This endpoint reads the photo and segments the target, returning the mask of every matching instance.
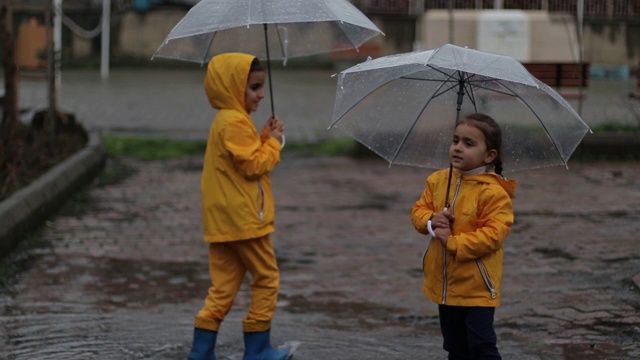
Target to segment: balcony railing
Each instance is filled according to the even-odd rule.
[[[352,0],[350,2],[366,14],[379,15],[395,15],[414,16],[418,16],[422,14],[424,10],[424,0]]]
[[[499,1],[491,0],[425,0],[425,10],[438,9],[448,9],[451,1],[454,9],[494,9],[497,3],[501,3],[502,9],[533,10],[540,10],[552,12],[559,12],[575,14],[578,7],[578,0],[503,0]],[[584,0],[584,14],[585,18],[623,18],[640,17],[640,0]]]
[[[548,11],[554,13],[576,13],[579,0],[351,0],[353,4],[366,14],[389,15],[399,15],[418,16],[424,11],[439,9],[449,9],[450,5],[454,9],[494,9],[497,3],[503,9],[534,10]],[[584,17],[588,19],[621,19],[640,18],[640,0],[584,0]]]

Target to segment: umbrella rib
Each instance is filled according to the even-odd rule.
[[[556,141],[547,127],[540,117],[536,112],[524,99],[505,84],[501,82],[497,82],[504,87],[512,93],[514,97],[518,98],[536,117],[547,135],[553,144],[555,149],[559,156],[562,160],[564,165],[566,166],[566,161],[563,156],[559,149],[559,145]]]
[[[209,44],[205,53],[204,56],[200,62],[201,65],[203,65],[208,57],[209,53],[209,49],[211,49],[212,45],[217,33],[217,32],[218,31],[214,32],[209,42]]]
[[[409,80],[424,81],[429,82],[448,83],[456,83],[457,85],[457,79],[450,80],[448,79],[444,80],[436,79],[426,79],[418,77],[406,76],[401,76],[400,78]]]
[[[509,91],[509,92],[499,90],[490,88],[485,86],[480,86],[476,85],[476,87],[485,89],[494,92],[508,96],[511,96],[517,98],[535,115],[548,137],[552,142],[556,151],[566,166],[566,162],[559,150],[559,147],[556,141],[547,127],[540,117],[532,107],[520,96],[508,86],[503,82],[505,80],[493,79],[490,81],[495,81],[495,82]],[[474,99],[470,95],[470,98],[473,103],[475,109],[475,103]]]
[[[334,126],[339,122],[342,117],[358,105],[367,97],[365,96],[356,102],[347,109],[329,125],[328,130]],[[437,71],[438,71],[449,78],[445,80],[436,80],[441,84],[439,88],[443,86],[446,82],[452,82],[454,85],[441,93],[436,95],[436,97],[439,96],[452,88],[458,83],[451,80],[452,75],[444,73],[438,69],[428,65],[428,67]],[[423,79],[406,76],[401,76],[400,78],[408,80],[427,81],[433,81],[431,80]],[[391,81],[391,80],[379,85],[376,89],[372,89],[372,91],[379,89]]]
[[[477,112],[477,107],[476,102],[475,95],[473,91],[473,87],[470,79],[475,75],[471,75],[468,73],[464,73],[468,76],[467,77],[463,83],[464,85],[465,92],[473,105],[474,109],[474,112]]]
[[[487,90],[493,92],[501,94],[506,96],[517,97],[518,97],[515,93],[502,91],[484,86],[475,85],[476,88],[479,88]],[[501,83],[500,83],[503,87],[505,85]]]
[[[491,65],[496,63],[501,59],[505,57],[501,55],[496,55],[497,57],[490,62],[484,65],[483,69],[485,69],[489,68],[490,64]],[[457,62],[461,62],[461,57],[455,52],[451,55],[455,58]],[[473,72],[477,74],[479,73],[479,70],[477,70]]]
[[[278,28],[278,23],[273,23],[275,31],[277,36],[278,42],[280,46],[281,54],[279,55],[285,59],[285,63],[287,58],[286,56],[286,53],[282,38],[281,37],[280,32]]]
[[[443,71],[438,68],[433,66],[434,65],[427,64],[427,68],[428,67],[440,73],[445,76],[449,79],[452,77],[451,74],[449,74]]]
[[[362,97],[362,98],[355,102],[339,116],[329,125],[328,129],[330,129],[338,123],[342,118],[346,114],[362,102],[367,96]],[[379,89],[391,81],[388,81],[384,83],[379,85],[379,86],[372,90],[373,91]],[[339,87],[339,82],[338,85]]]
[[[328,129],[330,129],[338,123],[342,118],[346,114],[362,102],[367,96],[362,97],[362,98],[355,102],[339,116],[329,125]],[[376,88],[371,90],[371,93],[372,92],[381,88],[390,82],[392,81],[390,80],[389,80],[385,82],[376,87]],[[340,81],[339,79],[338,86],[340,86]]]
[[[421,81],[434,82],[441,83],[441,86],[448,83],[448,84],[452,85],[444,89],[440,92],[439,93],[437,92],[432,95],[433,98],[438,97],[443,94],[449,91],[455,87],[459,85],[458,84],[457,80],[441,80],[423,79],[415,77],[408,77],[402,76],[404,77],[400,77],[400,79],[408,80]]]
[[[415,118],[414,122],[405,134],[394,155],[390,162],[391,165],[395,161],[406,141],[409,135],[412,131],[420,118],[421,114],[423,113],[430,103],[436,96],[432,96],[431,96],[420,111]],[[449,75],[447,80],[442,83],[439,87],[434,93],[437,94],[441,89],[447,81],[453,77],[453,74]],[[441,92],[438,96],[445,92]],[[451,89],[450,87],[447,91]]]

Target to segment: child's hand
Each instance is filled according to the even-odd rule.
[[[451,229],[451,225],[454,220],[454,215],[448,210],[435,214],[431,220],[432,228],[436,236],[442,243],[445,247],[448,237],[452,234]]]
[[[442,228],[437,228],[433,229],[434,233],[444,246],[446,247],[448,237],[452,235],[451,230],[449,227],[440,227]]]
[[[284,123],[276,116],[271,116],[265,124],[264,128],[268,131],[270,137],[277,139],[282,144],[282,135],[285,129]]]
[[[270,128],[270,130],[277,130],[282,133],[283,133],[285,128],[284,123],[284,122],[280,120],[277,116],[273,116],[268,119],[267,123],[269,124]]]
[[[447,210],[442,212],[435,214],[431,220],[432,228],[451,228],[451,225],[454,219],[454,217],[449,210]]]

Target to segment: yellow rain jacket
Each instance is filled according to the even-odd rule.
[[[280,161],[281,143],[264,132],[261,137],[245,108],[245,89],[248,81],[250,65],[255,57],[245,54],[232,53],[216,56],[210,61],[204,83],[205,91],[212,107],[219,110],[214,119],[210,129],[201,180],[204,242],[224,242],[256,238],[264,236],[274,231],[274,204],[269,173]]]
[[[452,234],[447,241],[446,250],[438,238],[432,238],[423,259],[424,284],[423,291],[427,297],[435,303],[456,306],[473,306],[496,307],[500,305],[500,287],[502,275],[503,251],[503,242],[509,232],[514,220],[511,198],[514,196],[516,184],[515,180],[507,181],[492,172],[478,175],[463,175],[454,169],[450,193],[450,209],[454,216]],[[428,235],[427,222],[436,213],[442,211],[445,205],[446,188],[449,169],[434,172],[426,181],[426,189],[412,208],[411,221],[418,232]]]

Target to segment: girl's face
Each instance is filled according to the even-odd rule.
[[[487,149],[485,136],[482,131],[469,123],[464,122],[460,124],[456,127],[451,145],[449,150],[450,160],[453,167],[461,171],[469,171],[489,164],[497,157],[497,151],[494,149]]]
[[[264,93],[265,71],[251,71],[249,75],[248,81],[245,92],[245,110],[250,114],[257,111],[259,103],[264,97]]]

